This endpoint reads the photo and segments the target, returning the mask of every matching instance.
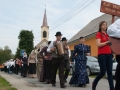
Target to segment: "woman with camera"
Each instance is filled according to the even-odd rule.
[[[110,42],[109,40],[108,42],[108,37],[109,37],[107,33],[106,34],[107,30],[107,23],[105,21],[101,21],[99,25],[99,30],[96,35],[96,41],[98,49],[98,61],[100,68],[100,72],[95,79],[92,84],[92,90],[96,90],[97,83],[98,83],[101,78],[105,75],[106,71],[107,71],[109,86],[110,86],[110,90],[114,90],[114,87],[112,73],[112,69],[113,65],[112,60],[113,57],[112,52],[110,48],[111,43]]]

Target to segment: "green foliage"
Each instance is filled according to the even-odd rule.
[[[21,30],[18,37],[19,41],[18,46],[15,57],[20,57],[20,50],[24,49],[25,51],[26,49],[26,53],[29,55],[33,49],[34,44],[33,43],[34,36],[33,35],[32,31],[25,30]]]
[[[10,50],[8,46],[5,46],[4,49],[0,48],[0,64],[4,62],[13,58],[14,58],[14,54],[13,56],[11,49]]]

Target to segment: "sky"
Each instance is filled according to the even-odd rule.
[[[103,14],[100,11],[101,0],[0,0],[0,47],[3,48],[7,45],[11,49],[13,54],[15,54],[16,50],[19,41],[18,36],[21,30],[32,30],[34,35],[34,46],[38,44],[40,42],[41,38],[41,27],[42,25],[45,8],[45,4],[46,6],[47,20],[49,28],[49,40],[51,41],[55,40],[55,35],[57,31],[60,31],[63,35],[64,38],[65,36],[68,40],[71,38],[79,31],[84,27],[92,20],[98,17]],[[120,5],[120,0],[104,0],[106,1],[114,3]]]

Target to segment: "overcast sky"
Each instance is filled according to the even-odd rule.
[[[100,12],[100,8],[101,0],[0,0],[0,43],[0,47],[3,48],[7,45],[11,49],[13,54],[15,54],[17,46],[18,46],[18,37],[20,30],[24,29],[25,30],[32,30],[35,38],[34,39],[34,45],[35,45],[40,42],[41,38],[41,27],[43,20],[43,18],[45,7],[46,4],[46,8],[47,18],[48,24],[50,28],[49,31],[49,40],[55,40],[55,35],[57,31],[61,31],[63,35],[69,39],[73,36],[86,25],[93,19],[103,14],[103,13]],[[120,0],[105,0],[107,1],[118,4],[120,4]]]

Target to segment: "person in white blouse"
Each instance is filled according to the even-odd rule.
[[[10,59],[7,63],[7,68],[8,74],[10,72],[10,68],[11,66]]]
[[[56,36],[56,40],[50,43],[50,45],[48,47],[47,52],[52,52],[52,69],[51,82],[53,87],[57,86],[56,85],[56,75],[58,67],[59,69],[59,74],[60,84],[61,88],[66,88],[64,77],[64,64],[65,66],[64,56],[60,57],[57,53],[56,55],[56,50],[55,45],[58,43],[62,42],[61,39],[62,35],[61,32],[57,32],[55,36]]]
[[[120,38],[120,19],[117,19],[114,23],[109,26],[107,30],[107,34],[111,37]]]
[[[119,46],[120,38],[120,19],[117,19],[115,22],[108,27],[107,32],[110,37],[110,39],[113,39],[111,40],[110,40],[112,44],[111,43],[111,48],[112,50],[115,54],[116,59],[117,63],[117,65],[115,75],[115,83],[116,81],[115,85],[115,89],[113,90],[120,90],[120,50]]]
[[[10,66],[9,69],[10,67],[9,71],[10,69],[9,73],[12,74],[13,72],[14,65],[13,67],[14,63],[12,58],[9,63]]]

